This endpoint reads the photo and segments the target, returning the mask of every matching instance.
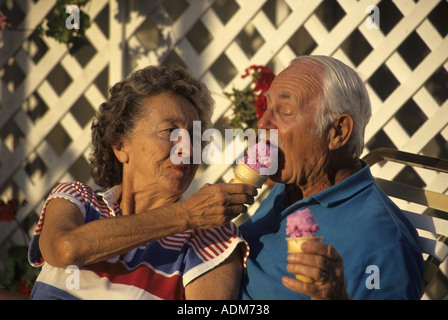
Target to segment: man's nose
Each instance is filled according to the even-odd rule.
[[[274,122],[272,111],[269,109],[267,109],[259,120],[257,125],[258,129],[277,129],[277,128]]]

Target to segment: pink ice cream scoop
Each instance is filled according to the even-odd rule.
[[[259,173],[261,168],[269,168],[271,164],[271,148],[274,148],[266,141],[260,141],[260,142],[247,149],[247,156],[243,158],[242,162]]]
[[[300,237],[314,237],[316,232],[321,229],[320,228],[316,221],[312,212],[308,208],[301,210],[299,210],[291,214],[287,218],[287,223],[286,234],[293,238]]]

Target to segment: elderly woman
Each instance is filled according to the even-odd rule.
[[[210,123],[213,102],[205,85],[181,68],[160,68],[151,66],[136,72],[110,90],[111,98],[101,105],[92,126],[93,151],[90,160],[95,183],[106,191],[98,192],[79,182],[58,184],[52,191],[44,206],[29,252],[31,264],[43,267],[32,292],[32,299],[226,299],[237,298],[244,264],[249,249],[231,220],[246,209],[245,204],[251,204],[257,192],[255,188],[241,184],[226,184],[206,185],[184,201],[179,199],[190,184],[198,168],[198,164],[172,164],[170,154],[179,141],[172,141],[171,132],[176,129],[184,129],[191,133],[194,121],[201,121],[203,131]],[[192,157],[187,148],[177,148],[180,157]]]

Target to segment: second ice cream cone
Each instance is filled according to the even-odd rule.
[[[303,252],[302,248],[301,247],[304,242],[311,241],[322,241],[323,236],[316,236],[314,237],[295,237],[297,238],[287,237],[286,239],[288,247],[288,253],[298,253]],[[305,276],[300,275],[296,275],[296,279],[301,281],[304,282],[311,282],[313,281],[309,278]]]
[[[233,183],[242,183],[251,185],[257,188],[261,188],[264,182],[266,182],[268,178],[267,176],[260,175],[257,171],[244,164],[241,163],[236,165],[234,172],[235,176]]]

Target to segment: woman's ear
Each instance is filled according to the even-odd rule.
[[[348,114],[341,114],[335,120],[330,128],[328,136],[329,140],[329,150],[336,150],[348,144],[349,141],[353,132],[354,125],[354,121],[352,117]]]
[[[128,154],[126,144],[127,146],[125,139],[120,138],[116,143],[112,145],[113,150],[115,155],[119,161],[123,164],[128,162],[129,160],[129,156]]]

